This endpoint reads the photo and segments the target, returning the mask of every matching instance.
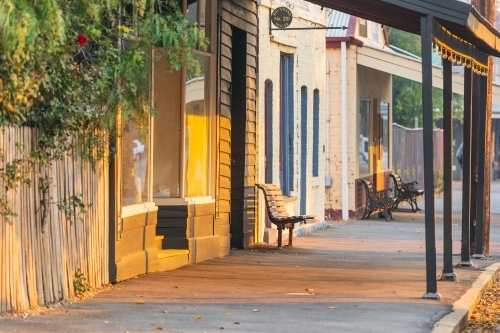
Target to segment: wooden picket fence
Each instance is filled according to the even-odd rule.
[[[31,186],[23,185],[7,192],[11,207],[19,216],[7,219],[0,215],[0,312],[21,310],[52,303],[73,297],[75,293],[75,273],[80,272],[90,287],[97,288],[109,282],[108,261],[108,198],[109,188],[107,167],[104,163],[94,170],[88,163],[84,163],[74,154],[70,154],[62,160],[53,163],[52,167],[44,170],[52,180],[50,190],[50,208],[48,221],[43,232],[41,227],[42,213],[41,204],[40,179],[36,174],[31,176]],[[22,143],[29,152],[37,138],[36,130],[30,128],[0,127],[0,153],[4,158],[0,163],[0,169],[15,159],[22,157],[20,149],[16,148],[16,143]],[[73,195],[81,196],[83,203],[90,204],[85,214],[75,214],[68,220],[63,212],[56,206]],[[1,178],[0,186],[4,186]]]

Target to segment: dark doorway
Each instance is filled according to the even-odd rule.
[[[246,32],[237,28],[233,27],[232,34],[232,54],[231,77],[231,212],[230,221],[231,247],[244,248],[244,218],[243,214],[244,204],[245,164],[246,113],[246,59],[247,37]]]

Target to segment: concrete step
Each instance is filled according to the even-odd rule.
[[[155,244],[158,249],[158,250],[162,250],[162,244],[164,237],[163,235],[156,235],[155,238]]]
[[[159,267],[159,271],[163,271],[175,269],[188,264],[189,262],[189,250],[183,249],[165,249],[158,251]]]

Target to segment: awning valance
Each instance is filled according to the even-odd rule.
[[[433,21],[432,38],[434,43],[433,47],[433,51],[437,52],[439,55],[455,64],[465,66],[468,68],[472,68],[473,72],[482,75],[487,75],[488,69],[488,56],[480,51],[469,42],[454,34],[435,20]]]

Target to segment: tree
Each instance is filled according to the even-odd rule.
[[[410,127],[414,127],[415,121],[416,117],[419,124],[422,124],[422,87],[421,83],[397,76],[393,76],[393,121],[403,126]],[[392,28],[389,28],[389,43],[420,58],[421,56],[421,49],[420,36]],[[433,88],[433,98],[434,120],[442,118],[443,100],[443,96],[442,89],[437,88]],[[463,118],[463,99],[461,95],[453,94],[453,107],[454,113],[461,122]]]

